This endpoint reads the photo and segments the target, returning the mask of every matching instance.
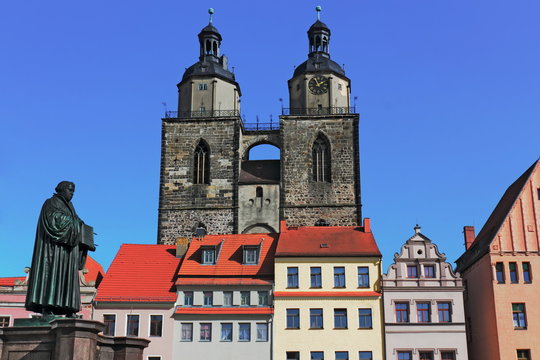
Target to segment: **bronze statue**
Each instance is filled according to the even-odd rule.
[[[73,318],[80,310],[80,298],[79,271],[84,267],[88,250],[94,251],[92,228],[86,225],[77,215],[71,202],[75,189],[74,183],[67,181],[61,181],[55,189],[56,193],[43,204],[38,221],[32,263],[28,283],[28,289],[25,306],[27,310],[48,315],[65,315]]]

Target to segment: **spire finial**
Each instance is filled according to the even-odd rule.
[[[322,8],[319,4],[318,7],[317,5],[315,9],[317,12],[317,19],[320,20],[320,14],[322,10]]]
[[[421,228],[417,223],[416,226],[414,228],[415,233],[417,234],[421,232]]]
[[[210,25],[212,22],[212,15],[214,14],[214,10],[213,8],[209,8],[208,11],[209,16],[210,14],[209,20]]]

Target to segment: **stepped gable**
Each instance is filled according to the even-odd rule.
[[[364,232],[364,228],[351,226],[336,227],[330,226],[315,226],[313,227],[290,227],[281,233],[279,244],[276,252],[276,256],[286,257],[287,256],[305,256],[326,257],[349,256],[382,256],[371,232]]]
[[[96,297],[96,301],[114,302],[131,301],[160,302],[173,302],[177,299],[174,287],[174,281],[181,259],[176,257],[175,245],[157,245],[123,244],[113,261],[99,287]]]
[[[496,236],[503,225],[510,215],[510,213],[517,201],[520,197],[525,187],[535,170],[539,169],[540,160],[537,160],[513,183],[509,186],[493,211],[469,248],[456,261],[457,267],[456,272],[462,272],[469,267],[485,254],[489,252],[491,243]]]

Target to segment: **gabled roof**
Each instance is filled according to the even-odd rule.
[[[181,259],[176,257],[175,245],[157,245],[123,244],[108,270],[97,291],[96,301],[112,301],[129,302],[133,301],[148,302],[173,302],[177,299],[174,287],[174,282]]]
[[[270,278],[274,276],[273,263],[275,250],[277,242],[277,234],[228,234],[226,235],[208,235],[201,239],[194,238],[191,242],[182,264],[178,273],[179,277],[191,277],[195,276],[204,277],[230,277],[234,278],[249,277],[263,277]],[[221,247],[214,265],[206,265],[201,263],[202,253],[202,248],[209,245],[215,245],[221,242]],[[243,245],[252,245],[261,245],[258,263],[253,265],[243,264]]]
[[[105,272],[100,264],[93,259],[92,257],[88,256],[86,261],[85,268],[89,271],[84,275],[85,283],[93,282],[96,288],[99,286],[105,274]]]
[[[350,227],[316,226],[314,227],[290,227],[281,233],[279,242],[276,253],[276,257],[286,257],[291,256],[298,257],[302,256],[329,257],[366,256],[382,256],[371,232],[364,232],[364,228],[360,227]]]
[[[0,277],[0,286],[15,286],[16,284],[16,282],[22,282],[26,280],[26,277]]]
[[[529,179],[539,164],[540,160],[536,160],[513,184],[509,186],[470,247],[456,260],[457,266],[456,272],[462,272],[484,255],[489,252],[490,245],[508,216],[511,210],[518,199]]]

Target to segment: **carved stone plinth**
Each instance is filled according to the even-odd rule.
[[[68,359],[75,360],[142,360],[143,350],[148,346],[149,340],[137,338],[115,337],[109,337],[100,335],[104,328],[104,324],[96,321],[76,319],[55,319],[45,326],[20,326],[0,328],[0,360],[64,360]]]

